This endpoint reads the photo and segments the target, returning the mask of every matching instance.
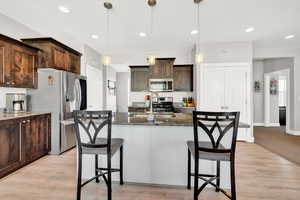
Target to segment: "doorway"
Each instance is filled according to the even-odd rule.
[[[290,72],[289,68],[284,70],[275,71],[273,72],[264,74],[264,83],[265,87],[264,94],[265,99],[264,103],[265,105],[264,114],[265,118],[264,125],[266,127],[280,127],[286,131],[287,133],[290,129]]]

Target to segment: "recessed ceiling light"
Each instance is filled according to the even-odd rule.
[[[295,35],[288,35],[284,38],[287,39],[291,39],[295,37]]]
[[[139,35],[141,37],[146,37],[146,33],[142,32],[140,32]]]
[[[192,30],[191,33],[191,35],[195,35],[198,34],[198,30]]]
[[[253,27],[247,27],[249,28],[245,29],[245,32],[250,33],[248,32],[252,32],[256,29]]]
[[[91,36],[93,39],[98,39],[100,37],[98,35],[94,34]]]
[[[59,6],[58,8],[61,12],[66,13],[70,13],[70,9],[64,6]]]

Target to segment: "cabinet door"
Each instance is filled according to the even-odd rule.
[[[172,79],[173,77],[173,65],[174,61],[168,60],[164,60],[162,63],[162,67],[164,71],[162,76],[164,77],[162,78],[168,78]]]
[[[31,127],[30,120],[28,119],[23,119],[21,122],[22,126],[23,144],[23,158],[22,162],[25,164],[30,163],[31,161],[32,154],[31,153]]]
[[[53,59],[53,67],[55,67],[57,69],[66,71],[67,69],[67,64],[68,56],[66,51],[61,48],[57,47],[58,46],[53,46],[52,49],[53,53],[52,51]]]
[[[13,81],[13,70],[11,64],[10,54],[11,50],[11,45],[5,42],[1,41],[0,42],[0,85],[6,87],[11,86],[11,85]]]
[[[22,140],[21,136],[21,130],[20,126],[21,126],[19,122],[15,120],[10,120],[12,121],[1,122],[0,129],[0,177],[1,177],[16,169],[20,166],[22,158],[21,149]]]
[[[159,66],[157,62],[160,62],[158,61],[157,60],[155,65],[153,65],[149,66],[150,72],[150,78],[153,79],[160,79],[164,77],[162,77],[163,73],[163,69],[160,65]]]
[[[34,88],[35,86],[36,65],[36,54],[31,52],[31,51],[25,49],[18,46],[12,45],[12,55],[11,53],[13,77],[12,86],[16,87],[29,88]]]
[[[193,67],[191,66],[187,66],[185,67],[181,66],[179,67],[174,67],[174,74],[173,72],[174,78],[174,91],[193,91]]]
[[[136,68],[132,68],[131,71],[131,91],[148,91],[149,89],[148,85],[149,81],[149,70],[148,68],[138,67]]]
[[[67,71],[77,74],[80,74],[80,56],[78,56],[72,53],[68,53],[68,60],[67,65],[68,63],[68,67]]]
[[[46,141],[47,141],[45,131],[43,122],[44,120],[44,118],[40,116],[39,116],[32,118],[30,122],[31,128],[31,159],[33,160],[38,158],[43,155],[45,151]]]

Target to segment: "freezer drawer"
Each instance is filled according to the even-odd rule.
[[[60,152],[62,153],[76,146],[76,141],[75,124],[73,123],[61,123],[61,129],[60,148]]]

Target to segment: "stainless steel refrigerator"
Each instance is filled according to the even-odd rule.
[[[30,110],[38,112],[51,112],[52,116],[51,125],[52,129],[51,138],[51,154],[60,154],[74,147],[76,143],[74,123],[72,119],[72,112],[75,110],[87,110],[87,88],[86,77],[71,73],[68,72],[50,69],[38,69],[38,89],[34,89],[28,90],[28,106]]]

